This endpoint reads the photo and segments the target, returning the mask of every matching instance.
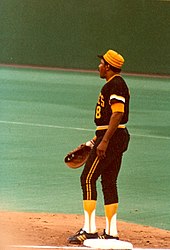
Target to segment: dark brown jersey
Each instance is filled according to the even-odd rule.
[[[109,80],[102,88],[98,98],[98,101],[96,105],[94,121],[95,121],[96,126],[101,126],[108,125],[111,117],[112,113],[111,105],[115,103],[123,103],[124,105],[124,114],[120,123],[120,124],[124,124],[128,122],[129,108],[129,103],[130,97],[129,90],[123,78],[119,75],[116,75],[110,79]]]

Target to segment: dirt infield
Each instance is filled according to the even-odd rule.
[[[81,228],[83,221],[83,216],[81,215],[54,214],[36,213],[5,212],[4,212],[0,212],[0,250],[7,249],[3,246],[8,245],[18,245],[51,246],[72,246],[67,243],[67,238]],[[170,248],[170,231],[129,223],[118,221],[118,227],[120,239],[131,242],[135,248]],[[105,226],[105,217],[97,217],[96,221],[99,234],[101,234]]]

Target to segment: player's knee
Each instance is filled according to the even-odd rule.
[[[80,180],[81,186],[84,186],[86,182],[86,179],[84,175],[83,174],[80,176]]]
[[[102,189],[104,197],[104,200],[105,204],[109,204],[116,203],[118,202],[118,198],[117,187],[116,182],[102,182]]]

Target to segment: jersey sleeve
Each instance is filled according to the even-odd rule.
[[[120,102],[116,102],[118,103],[114,103],[111,105],[112,113],[116,112],[120,112],[124,113],[124,104]]]
[[[111,106],[116,103],[119,103],[124,105],[126,100],[126,89],[123,83],[122,78],[118,77],[116,77],[113,84],[111,89],[110,92],[110,104]]]

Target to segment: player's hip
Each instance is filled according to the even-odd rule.
[[[115,132],[111,139],[110,140],[108,147],[112,152],[117,151],[122,152],[122,153],[126,151],[128,147],[130,139],[130,135],[127,128],[125,127],[123,128],[118,128]],[[107,130],[108,129],[105,129],[101,130],[96,130],[96,134],[97,138],[96,144],[99,144],[102,139],[104,135]]]

